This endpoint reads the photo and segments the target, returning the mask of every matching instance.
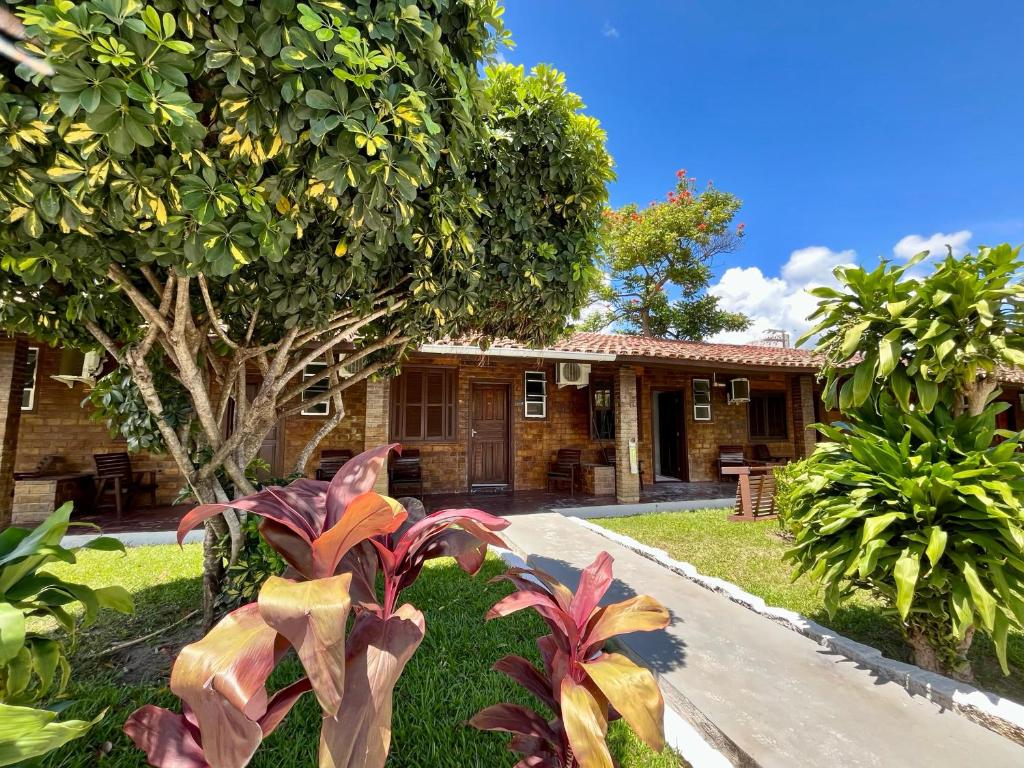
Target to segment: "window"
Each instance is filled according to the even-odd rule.
[[[546,418],[546,373],[542,371],[525,371],[525,409],[524,414],[526,418]]]
[[[693,379],[694,421],[712,421],[712,406],[711,383],[709,379]]]
[[[39,347],[29,347],[27,351],[24,385],[22,392],[21,410],[25,411],[29,411],[33,410],[35,402],[37,373]]]
[[[411,368],[406,370],[392,384],[392,439],[399,442],[430,441],[451,441],[455,439],[456,383],[454,369],[436,368]]]
[[[782,393],[770,393],[758,394],[754,393],[749,404],[749,433],[751,438],[770,439],[788,439],[788,427],[786,395]]]
[[[613,440],[615,436],[614,394],[612,384],[608,382],[595,383],[591,387],[591,429],[593,438],[599,440]]]
[[[305,388],[302,393],[303,402],[314,400],[329,390],[329,377],[325,378]],[[330,412],[330,401],[328,400],[303,407],[301,414],[307,416],[327,416]],[[326,361],[308,363],[303,370],[303,383],[322,373],[327,365]]]

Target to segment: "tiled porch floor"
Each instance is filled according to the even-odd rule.
[[[423,500],[429,511],[451,508],[475,507],[499,515],[525,514],[551,509],[616,504],[615,497],[602,496],[570,495],[564,490],[560,492],[533,491],[426,494]],[[73,522],[85,522],[98,525],[104,533],[151,532],[174,531],[189,505],[134,509],[118,520],[109,512],[73,518]],[[734,497],[736,492],[734,483],[702,483],[665,482],[646,486],[641,494],[641,503],[683,501],[689,502]],[[87,533],[87,529],[81,528],[71,533]]]

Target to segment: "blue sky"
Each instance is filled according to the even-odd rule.
[[[618,178],[611,191],[613,205],[662,198],[679,167],[741,197],[748,234],[741,250],[716,264],[724,303],[758,317],[758,327],[786,326],[795,331],[806,307],[799,290],[826,277],[834,264],[910,254],[920,246],[950,242],[959,250],[983,243],[1024,242],[1024,44],[1024,1],[873,0],[869,2],[720,0],[507,0],[506,22],[518,45],[504,56],[516,64],[550,63],[565,72],[569,83],[607,130]]]

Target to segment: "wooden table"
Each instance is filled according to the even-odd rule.
[[[729,520],[743,522],[776,519],[774,499],[775,486],[773,466],[753,466],[723,467],[722,474],[729,476],[737,476],[737,496],[734,514],[729,516]]]
[[[73,502],[75,514],[85,514],[93,511],[94,487],[93,472],[73,472],[60,474],[24,477],[16,481],[12,522],[20,527],[34,526],[46,519],[55,510],[68,501]]]

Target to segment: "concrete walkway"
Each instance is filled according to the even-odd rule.
[[[901,685],[884,681],[844,657],[831,654],[810,639],[778,625],[557,514],[545,513],[515,517],[503,536],[526,560],[575,588],[579,573],[602,549],[613,555],[616,580],[607,599],[618,602],[640,592],[652,595],[668,607],[674,619],[664,633],[638,633],[625,638],[626,649],[658,674],[670,704],[736,765],[770,768],[948,767],[975,766],[1006,768],[1024,766],[1024,748],[961,716],[908,693]]]

